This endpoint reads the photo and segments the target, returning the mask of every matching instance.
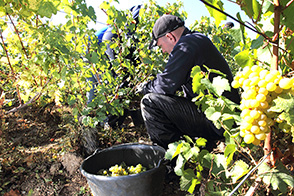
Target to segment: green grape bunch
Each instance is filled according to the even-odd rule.
[[[274,125],[275,123],[279,123],[279,128],[287,133],[293,130],[293,126],[290,125],[284,120],[282,115],[279,115],[269,109],[273,106],[273,101],[279,96],[285,93],[290,93],[294,96],[294,77],[283,77],[278,70],[272,70],[270,71],[259,66],[255,65],[251,67],[247,66],[242,71],[237,72],[232,83],[233,88],[242,88],[240,110],[241,108],[241,115],[240,134],[243,139],[245,143],[250,144],[259,145],[261,141],[265,139],[267,135],[270,131],[270,127]]]
[[[108,169],[103,169],[98,171],[98,175],[109,176],[113,177],[118,176],[124,176],[128,175],[141,173],[148,170],[147,169],[147,168],[142,166],[140,163],[135,166],[131,165],[132,166],[126,166],[126,165],[123,161],[120,165],[116,164],[117,165],[112,166]]]

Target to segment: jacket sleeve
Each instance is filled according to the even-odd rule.
[[[187,83],[190,78],[191,69],[194,65],[194,58],[191,58],[191,54],[193,57],[195,53],[195,48],[190,47],[188,43],[184,41],[179,42],[174,48],[170,55],[167,63],[163,72],[157,75],[154,80],[147,83],[143,90],[143,94],[151,93],[155,93],[173,95],[180,89],[183,84]]]

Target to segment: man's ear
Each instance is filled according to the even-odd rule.
[[[166,38],[170,40],[175,41],[174,39],[174,35],[173,37],[171,33],[167,33],[165,36]]]
[[[176,41],[175,37],[170,33],[168,33],[164,36],[166,36],[166,38],[174,42]]]

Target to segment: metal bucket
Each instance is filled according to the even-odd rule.
[[[163,160],[165,153],[165,149],[159,146],[133,143],[131,144],[125,144],[114,146],[101,150],[97,150],[90,156],[84,160],[81,166],[81,173],[85,176],[94,196],[159,196],[162,192],[165,173],[165,165],[163,164]],[[123,161],[128,166],[132,165],[134,166],[140,163],[145,167],[153,166],[153,168],[141,173],[124,176],[111,177],[107,176],[97,175],[98,171],[102,169],[107,169],[116,164],[121,164]]]

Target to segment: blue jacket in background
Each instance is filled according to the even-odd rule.
[[[99,30],[95,32],[95,36],[96,36],[98,40],[98,44],[102,42],[102,39],[104,34],[107,30],[109,27],[110,26],[105,26],[107,27],[104,27]]]

